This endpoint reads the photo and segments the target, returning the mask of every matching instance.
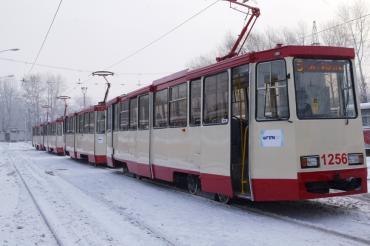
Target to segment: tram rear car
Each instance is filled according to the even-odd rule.
[[[106,150],[105,119],[105,114],[106,106],[103,104],[99,104],[77,113],[76,117],[75,138],[75,153],[77,159],[87,159],[90,163],[94,163],[96,165],[106,165]],[[68,143],[71,144],[72,140]]]
[[[54,121],[47,123],[46,147],[46,151],[52,152],[59,155],[64,155],[64,145],[65,147],[64,141],[63,122],[64,122],[63,117],[61,117]]]

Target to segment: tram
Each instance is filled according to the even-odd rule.
[[[64,138],[63,123],[64,121],[62,116],[54,121],[47,123],[47,124],[46,147],[47,151],[52,152],[59,155],[63,155],[65,154],[64,150]]]
[[[369,156],[370,154],[370,103],[362,103],[360,104],[362,117],[363,129],[364,138],[366,155]]]
[[[66,138],[66,148],[68,151],[70,156],[77,159],[85,159],[96,165],[106,165],[106,152],[105,117],[106,111],[105,113],[106,108],[105,104],[99,104],[81,111],[71,117],[67,117],[70,121],[66,123],[68,131]]]
[[[187,187],[190,193],[195,194],[200,191],[214,193],[217,200],[225,203],[235,196],[256,201],[278,201],[310,199],[367,193],[367,173],[358,90],[355,77],[355,54],[353,49],[336,47],[278,45],[273,49],[236,56],[238,47],[243,44],[242,38],[249,35],[248,26],[252,26],[259,15],[259,10],[234,0],[229,0],[251,10],[251,16],[233,48],[226,56],[218,58],[215,64],[192,70],[184,70],[154,81],[148,86],[113,99],[107,103],[88,108],[71,117],[75,128],[70,132],[74,137],[74,151],[77,157],[107,164],[112,167],[122,166],[124,171],[142,177],[176,183]],[[73,141],[66,141],[67,148]]]
[[[116,99],[108,109],[107,132],[114,132],[111,150],[113,162],[121,163],[130,172],[140,176],[174,182],[178,179],[186,180],[189,190],[195,192],[199,190],[216,193],[221,201],[236,196],[247,197],[255,201],[294,200],[363,193],[367,191],[366,179],[367,175],[361,128],[361,120],[353,70],[354,64],[354,50],[345,48],[310,46],[282,46],[274,49],[245,55],[229,59],[204,68],[191,71],[186,70],[153,82],[152,85]]]

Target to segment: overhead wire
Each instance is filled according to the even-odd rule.
[[[124,57],[113,63],[104,69],[105,70],[110,69],[138,54],[144,50],[158,42],[187,23],[193,19],[206,11],[217,3],[223,0],[216,0],[210,4],[200,10],[183,21],[158,37],[153,40],[142,47],[136,50]],[[90,81],[92,78],[92,74],[89,74],[86,79],[82,81],[82,83],[86,83]]]
[[[318,34],[332,30],[345,25],[352,22],[365,18],[369,17],[370,15],[370,13],[369,13],[353,19],[351,19],[342,23],[326,28],[319,31],[316,33]],[[308,37],[312,37],[313,35],[314,34],[311,34],[301,37],[301,39],[308,38]]]
[[[44,38],[40,48],[39,49],[35,58],[28,73],[29,74],[31,73],[40,55],[42,50],[44,47],[47,39],[55,21],[57,15],[60,9],[61,5],[63,1],[64,0],[60,0],[60,1],[57,8],[55,13],[54,14],[53,18],[50,24],[47,32]]]
[[[210,8],[222,0],[215,0],[217,1],[213,2],[207,6],[191,16],[185,20],[169,30],[144,46],[134,51],[128,55],[114,63],[107,67],[107,69],[109,69],[125,61],[139,53],[149,47],[161,40],[184,25]]]

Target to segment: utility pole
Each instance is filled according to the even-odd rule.
[[[54,91],[52,87],[54,83],[55,82],[49,81],[47,82],[48,88],[48,95],[47,99],[48,97],[47,105],[49,105],[50,110],[51,118],[53,118],[53,91]]]
[[[85,109],[86,106],[86,96],[88,87],[86,86],[82,86],[81,89],[83,96],[83,105]]]

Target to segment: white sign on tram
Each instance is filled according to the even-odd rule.
[[[283,135],[283,131],[280,129],[270,129],[268,130],[261,130],[260,139],[262,148],[263,147],[282,147],[283,145],[284,136]]]

